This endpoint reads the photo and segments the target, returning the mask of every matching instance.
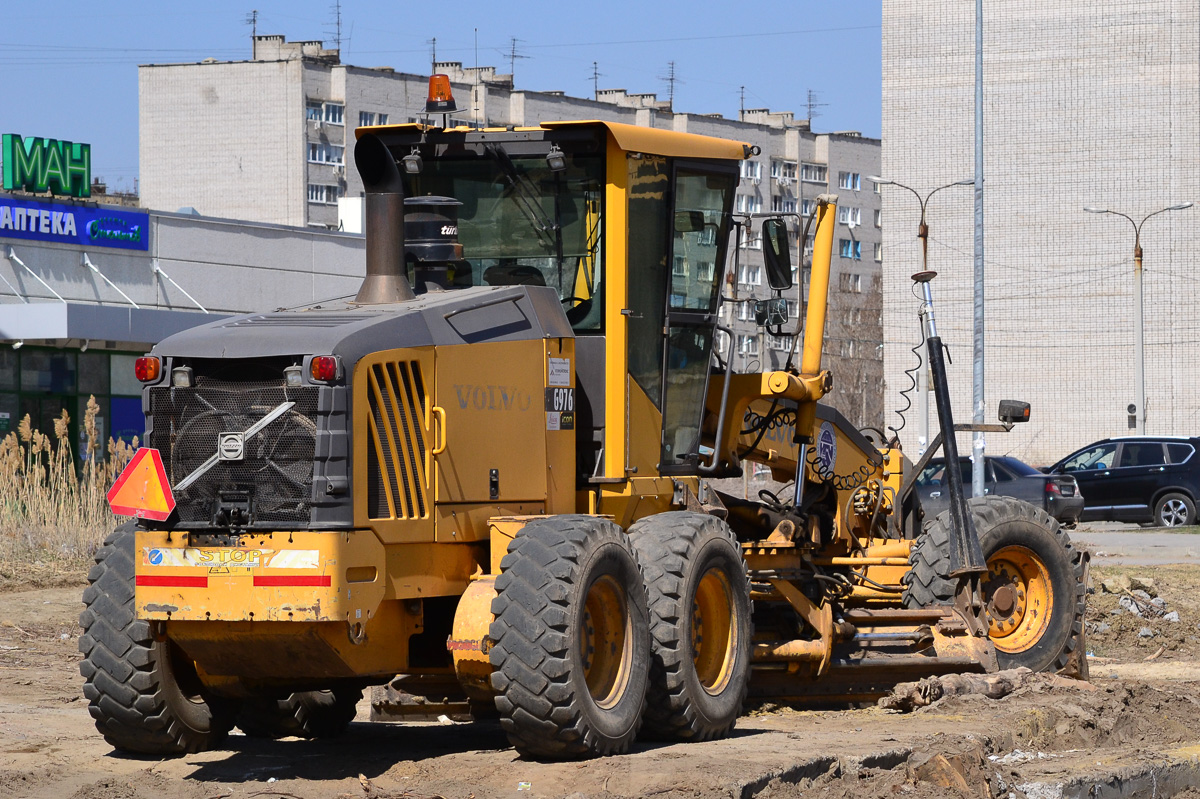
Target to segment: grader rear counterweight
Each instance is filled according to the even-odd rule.
[[[562,122],[515,130],[393,126],[359,129],[354,158],[366,188],[367,277],[354,300],[222,320],[169,337],[153,349],[145,387],[146,443],[160,454],[175,505],[166,521],[137,520],[118,529],[97,554],[81,618],[84,690],[99,730],[118,750],[175,755],[214,747],[233,726],[264,737],[337,735],[349,722],[364,688],[388,686],[375,705],[380,715],[416,715],[454,706],[495,717],[519,753],[536,759],[621,754],[637,739],[704,740],[729,735],[748,697],[841,703],[874,698],[902,679],[1003,665],[1061,668],[1080,650],[1084,563],[1053,520],[1021,503],[989,498],[961,502],[963,516],[923,520],[908,488],[899,442],[872,441],[822,400],[834,378],[821,364],[836,197],[822,196],[808,224],[815,244],[800,366],[758,374],[734,374],[714,351],[731,233],[753,222],[732,210],[740,162],[755,153],[744,143],[603,122]],[[748,462],[763,463],[792,486],[789,496],[748,501],[714,491],[707,479],[739,475]],[[787,219],[764,224],[773,289],[791,286]]]

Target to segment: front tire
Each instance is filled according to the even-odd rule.
[[[245,702],[236,724],[247,736],[274,739],[286,737],[313,738],[332,738],[342,734],[355,717],[357,704],[363,697],[362,689],[340,689],[296,692],[281,700],[258,699]]]
[[[1185,526],[1194,524],[1196,520],[1196,509],[1195,504],[1187,495],[1180,493],[1169,493],[1164,495],[1155,503],[1154,514],[1154,525],[1165,527]]]
[[[492,604],[490,661],[495,670],[491,677],[502,727],[519,753],[531,758],[562,759],[619,754],[627,751],[640,729],[645,703],[651,646],[643,576],[627,537],[615,523],[590,516],[568,515],[536,520],[525,526],[509,545],[496,580],[497,595]]]
[[[750,673],[752,630],[748,575],[738,542],[729,527],[717,517],[681,510],[647,517],[630,526],[629,535],[645,572],[654,649],[645,722],[645,732],[660,740],[706,740],[727,736],[734,727],[747,692]]]
[[[1046,512],[1020,500],[992,496],[967,500],[989,571],[981,584],[991,623],[989,633],[1001,669],[1027,667],[1035,671],[1055,671],[1068,668],[1077,649],[1082,645],[1085,604],[1082,557],[1075,551],[1066,532]],[[910,608],[952,604],[957,581],[949,577],[950,516],[948,511],[938,516],[928,527],[910,553],[910,570],[904,577],[903,607]]]
[[[83,691],[98,729],[112,746],[122,751],[152,755],[179,755],[211,749],[224,739],[232,725],[236,704],[207,695],[190,660],[170,640],[155,641],[148,622],[137,619],[134,606],[134,523],[119,527],[97,552],[83,597],[85,608],[79,619],[83,630],[78,646],[84,657],[79,666],[85,681]]]

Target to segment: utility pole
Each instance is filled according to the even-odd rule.
[[[985,423],[984,368],[984,204],[983,49],[983,0],[976,0],[975,53],[975,164],[974,187],[974,308],[973,331],[973,422],[979,425]],[[985,485],[985,440],[982,432],[974,432],[973,440],[972,496],[984,497]]]

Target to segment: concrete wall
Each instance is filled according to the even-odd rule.
[[[296,200],[304,194],[304,100],[298,89],[300,61],[157,65],[139,66],[139,163],[141,199],[144,207],[171,212],[190,205],[201,213],[280,224],[304,225],[304,206]]]
[[[998,400],[1012,396],[1032,403],[1032,421],[1009,434],[987,436],[988,452],[1014,454],[1032,463],[1046,463],[1103,436],[1129,433],[1125,406],[1135,401],[1132,271],[1133,229],[1126,219],[1083,213],[1084,204],[1112,208],[1137,218],[1180,201],[1200,201],[1200,79],[1200,8],[1182,0],[1080,3],[1022,0],[985,14],[984,66],[985,88],[986,419],[993,421]],[[883,12],[883,175],[924,191],[973,175],[973,6],[948,0],[886,0]],[[1193,435],[1200,425],[1199,353],[1200,305],[1192,301],[1200,209],[1155,216],[1144,228],[1147,433]],[[928,209],[930,267],[941,274],[933,283],[940,331],[951,351],[951,391],[957,421],[971,418],[973,220],[971,188],[952,188],[935,196]],[[890,407],[895,407],[920,334],[909,276],[921,263],[916,234],[919,211],[915,198],[903,189],[885,187],[884,335]],[[915,452],[917,423],[915,408],[902,437]]]

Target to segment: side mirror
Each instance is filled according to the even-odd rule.
[[[760,326],[769,327],[779,327],[787,323],[788,317],[787,299],[780,297],[756,301],[754,306],[756,323]]]
[[[1009,424],[1025,422],[1029,421],[1030,415],[1030,403],[1013,400],[1002,400],[999,405],[999,412],[998,414],[1000,422]]]
[[[685,233],[702,231],[705,226],[705,219],[703,211],[676,211],[674,221],[674,229],[676,233]]]
[[[789,244],[786,225],[783,219],[778,217],[765,219],[762,224],[763,251],[767,269],[769,285],[772,289],[782,291],[793,286]]]

